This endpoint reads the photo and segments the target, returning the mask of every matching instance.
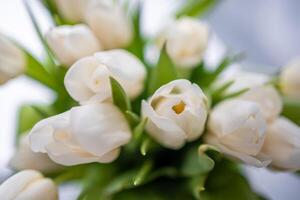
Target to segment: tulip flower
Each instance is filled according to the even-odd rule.
[[[11,79],[16,77],[24,72],[26,63],[26,59],[24,53],[12,42],[4,36],[5,35],[0,34],[0,84],[2,84],[6,82]]]
[[[89,0],[55,0],[56,6],[57,7],[60,14],[66,20],[72,22],[80,22],[84,21],[84,17],[87,5],[88,5]]]
[[[10,161],[10,166],[14,169],[19,171],[27,169],[31,169],[43,172],[44,173],[49,173],[57,171],[63,168],[61,167],[63,166],[58,165],[51,160],[46,154],[40,153],[36,153],[31,150],[29,142],[29,136],[25,135],[20,138],[20,142],[17,150],[13,156]]]
[[[272,161],[271,166],[278,169],[291,171],[295,171],[300,170],[300,127],[295,124],[286,118],[280,117],[268,126],[267,130],[266,137],[262,150],[262,152],[271,157]]]
[[[65,77],[65,86],[71,97],[82,104],[89,102],[100,102],[111,98],[111,89],[109,79],[110,75],[121,84],[128,96],[132,99],[138,96],[142,91],[144,87],[144,82],[146,75],[145,66],[132,54],[124,50],[115,50],[104,51],[94,54],[94,56],[83,58],[78,61],[70,68]]]
[[[255,102],[259,105],[263,115],[265,119],[269,122],[276,119],[282,111],[283,104],[279,93],[272,85],[268,84],[271,78],[264,74],[247,72],[240,71],[236,73],[221,79],[215,85],[221,85],[229,81],[234,81],[232,85],[225,91],[225,94],[231,94],[245,89],[249,89],[247,91],[241,94],[238,98]]]
[[[120,152],[120,147],[128,143],[131,137],[130,129],[125,118],[119,109],[112,104],[108,103],[103,103],[101,104],[91,104],[72,108],[72,109],[64,113],[42,120],[34,126],[30,133],[30,139],[31,149],[35,152],[47,153],[50,158],[55,162],[67,166],[94,162],[107,163],[111,162],[117,158]]]
[[[226,100],[217,105],[211,112],[208,124],[209,133],[206,136],[205,141],[210,144],[215,146],[226,155],[235,159],[242,161],[247,164],[253,165],[259,167],[267,166],[270,162],[270,158],[261,153],[260,153],[265,137],[266,123],[263,117],[263,115],[258,104],[250,101],[236,99],[234,100]]]
[[[130,43],[132,39],[133,35],[132,25],[126,14],[120,5],[113,1],[107,0],[91,0],[88,5],[85,17],[86,22],[91,28],[98,38],[103,45],[104,49],[110,49],[126,47]]]
[[[300,73],[300,59],[296,59],[291,62],[286,66],[283,69],[280,76],[280,84],[282,91],[285,95],[290,97],[292,98],[299,99],[300,101],[300,81],[299,77]]]
[[[0,194],[1,200],[58,200],[58,193],[57,188],[52,179],[44,178],[40,172],[32,170],[24,170],[12,176],[0,185]]]
[[[83,57],[91,55],[98,51],[102,49],[96,37],[90,29],[85,25],[78,25],[72,26],[64,25],[66,26],[61,26],[53,28],[46,34],[46,39],[51,49],[54,53],[60,62],[65,65],[68,66],[72,65],[74,62]]]
[[[166,30],[161,37],[160,41],[166,41],[166,48],[167,52],[171,58],[178,67],[185,68],[193,68],[202,61],[205,52],[208,44],[209,33],[209,29],[207,25],[202,22],[190,17],[184,17],[179,19]]]
[[[159,143],[165,147],[172,149],[179,149],[184,145],[186,141],[193,141],[200,137],[203,132],[208,112],[207,98],[197,84],[193,84],[187,80],[182,79],[173,81],[159,88],[147,102],[145,101],[142,102],[142,114],[144,118],[148,118],[146,126],[147,132]]]

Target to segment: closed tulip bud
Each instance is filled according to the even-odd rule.
[[[299,77],[300,73],[300,58],[298,58],[290,63],[285,67],[283,69],[280,76],[280,84],[282,92],[287,96],[297,99],[300,99],[300,81]]]
[[[273,86],[269,85],[264,85],[266,86],[256,87],[251,89],[240,96],[241,99],[252,101],[258,103],[259,106],[265,119],[269,122],[274,120],[278,117],[282,110],[283,104],[280,95],[276,89]]]
[[[109,0],[91,0],[87,8],[86,17],[86,21],[98,38],[105,49],[109,49],[125,47],[131,42],[133,35],[132,25],[126,14],[120,5],[113,1]]]
[[[84,17],[87,5],[89,1],[90,0],[55,0],[56,5],[61,16],[66,20],[72,22],[80,22],[84,21]]]
[[[38,171],[30,170],[24,170],[14,175],[5,181],[0,187],[0,192],[1,200],[58,200],[58,194],[57,187],[51,179],[45,178]]]
[[[119,155],[121,146],[127,144],[131,137],[130,129],[125,118],[118,108],[109,103],[104,103],[102,104],[91,104],[83,106],[75,107],[68,111],[59,115],[48,118],[41,121],[34,126],[30,133],[30,139],[31,149],[35,152],[47,153],[50,158],[55,162],[67,166],[93,162],[108,163],[116,159]]]
[[[91,55],[96,52],[100,50],[101,48],[96,37],[90,29],[85,25],[78,25],[72,26],[64,25],[66,26],[61,26],[53,28],[46,34],[46,39],[51,49],[62,64],[69,66],[79,59],[86,56]]]
[[[283,117],[280,117],[268,126],[266,137],[262,150],[261,151],[272,158],[272,164],[271,162],[272,167],[282,170],[296,171],[300,169],[300,127],[295,124],[289,120]]]
[[[124,50],[110,50],[97,53],[92,56],[81,59],[72,66],[66,74],[64,83],[67,90],[73,99],[83,104],[87,102],[100,102],[111,98],[110,76],[116,79],[122,86],[129,97],[134,98],[138,96],[142,91],[144,87],[144,82],[146,75],[145,66],[132,54]]]
[[[168,28],[161,37],[161,41],[166,41],[166,46],[167,52],[171,58],[178,67],[187,68],[193,68],[202,61],[205,52],[208,44],[209,33],[209,29],[207,25],[193,18],[186,17],[181,18],[169,27]]]
[[[265,137],[266,123],[260,110],[260,106],[256,103],[249,101],[235,99],[237,100],[227,100],[222,102],[213,109],[211,113],[208,125],[209,127],[209,133],[207,134],[205,139],[207,143],[214,145],[219,148],[221,152],[228,156],[241,161],[247,164],[253,165],[259,167],[267,166],[270,162],[270,158],[260,153]]]
[[[16,77],[24,72],[26,63],[26,59],[24,54],[14,43],[7,39],[4,35],[0,34],[0,84],[2,84],[11,79],[15,77]]]
[[[238,98],[255,102],[259,105],[263,115],[265,119],[269,122],[277,118],[282,110],[283,104],[279,93],[272,85],[268,85],[269,80],[270,82],[270,77],[266,75],[257,73],[245,72],[239,72],[220,80],[216,85],[224,84],[229,81],[234,81],[232,85],[225,91],[225,94],[228,95],[245,89],[249,89],[247,91],[241,94]]]
[[[29,137],[30,136],[26,135],[20,138],[20,142],[18,148],[16,152],[10,161],[10,166],[14,169],[19,171],[27,169],[31,169],[43,172],[44,173],[49,173],[57,171],[63,168],[61,167],[63,166],[58,165],[51,160],[46,154],[40,153],[36,153],[31,150],[29,142]]]
[[[192,84],[192,83],[187,80],[182,79],[173,81],[159,88],[147,102],[145,101],[142,102],[142,114],[144,118],[147,118],[146,130],[157,142],[166,147],[172,149],[179,149],[184,145],[186,141],[193,141],[200,137],[203,132],[208,112],[207,98],[197,84]]]

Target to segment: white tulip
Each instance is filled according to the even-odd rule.
[[[283,69],[280,76],[280,84],[282,91],[285,95],[296,99],[300,99],[300,78],[299,80],[300,72],[300,58],[298,58],[290,63],[285,67]]]
[[[109,0],[91,0],[88,5],[86,14],[85,18],[88,24],[96,35],[102,44],[105,49],[121,48],[127,46],[131,42],[133,35],[132,25],[126,14],[120,5],[113,1]]]
[[[269,85],[259,87],[255,87],[246,92],[240,96],[239,97],[239,98],[246,100],[252,101],[258,103],[259,106],[265,119],[270,122],[274,120],[278,117],[282,110],[283,106],[282,100],[279,93],[278,92],[273,86]]]
[[[1,200],[58,200],[58,193],[57,188],[53,181],[48,178],[44,178],[42,174],[37,171],[31,170],[24,170],[12,176],[3,183],[0,187],[0,194]]]
[[[55,0],[55,2],[59,12],[62,16],[62,17],[68,21],[73,22],[80,22],[84,21],[84,17],[87,5],[88,5],[89,0]]]
[[[4,36],[5,35],[0,34],[0,84],[4,83],[10,79],[16,77],[21,74],[25,71],[26,59],[24,53],[12,42]]]
[[[183,17],[178,20],[173,24],[163,33],[161,41],[166,41],[166,48],[167,52],[176,65],[183,68],[192,68],[201,62],[207,47],[208,43],[209,33],[209,29],[207,25],[201,22],[196,19],[188,17]]]
[[[148,102],[144,101],[142,103],[142,114],[144,118],[148,118],[146,128],[147,132],[159,143],[167,148],[178,149],[184,145],[186,141],[193,141],[200,137],[203,132],[208,112],[207,98],[197,84],[193,84],[187,80],[182,79],[173,81],[159,88],[153,95]]]
[[[62,64],[69,66],[79,59],[83,57],[91,55],[96,52],[100,50],[101,48],[96,37],[90,29],[85,25],[77,25],[73,26],[65,25],[66,26],[61,26],[53,28],[46,34],[46,39],[51,49]]]
[[[268,84],[270,77],[264,74],[248,72],[240,71],[234,73],[229,76],[222,78],[218,81],[214,87],[224,84],[229,81],[235,81],[225,92],[226,96],[233,93],[238,92],[244,89],[249,89],[244,93],[237,97],[238,98],[255,102],[259,104],[261,110],[264,117],[267,121],[271,121],[277,118],[281,112],[283,106],[282,101],[280,95],[276,89],[272,86]]]
[[[272,158],[272,164],[271,162],[272,167],[283,170],[295,171],[300,170],[300,127],[295,124],[289,120],[283,117],[280,117],[275,121],[271,124],[269,126],[267,130],[266,138],[262,150],[262,152],[268,155]]]
[[[16,152],[10,161],[10,166],[14,169],[19,171],[27,169],[31,169],[43,172],[44,173],[50,173],[62,169],[62,166],[58,165],[51,160],[49,158],[46,154],[40,153],[36,153],[31,150],[29,142],[29,135],[25,135],[20,138],[20,142],[18,148]]]
[[[270,162],[270,158],[260,153],[261,148],[263,144],[265,136],[266,124],[258,104],[250,101],[235,99],[237,100],[227,100],[222,102],[212,110],[208,124],[209,128],[209,133],[207,134],[205,139],[207,143],[214,145],[219,148],[221,152],[233,158],[243,161],[244,163],[260,167],[267,166]]]
[[[70,68],[65,77],[65,87],[73,99],[83,104],[87,102],[96,101],[100,102],[107,99],[111,98],[111,90],[109,78],[111,76],[117,80],[122,86],[130,98],[135,98],[141,93],[144,87],[144,82],[146,75],[146,70],[144,65],[132,54],[124,50],[120,50],[116,49],[97,53],[92,56],[81,59],[78,61]]]
[[[91,104],[83,106],[75,107],[68,111],[59,115],[48,118],[41,121],[34,126],[30,133],[30,137],[31,149],[35,152],[47,153],[54,162],[67,166],[93,162],[106,163],[111,162],[117,158],[120,152],[120,147],[126,144],[130,141],[131,135],[130,129],[124,116],[113,104],[107,103],[101,104]]]

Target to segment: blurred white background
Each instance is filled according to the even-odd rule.
[[[221,2],[215,10],[209,15],[205,16],[205,20],[211,23],[212,28],[231,51],[238,52],[242,51],[247,53],[246,63],[251,63],[247,69],[265,71],[271,73],[278,71],[280,67],[294,57],[300,54],[300,0],[253,0],[249,1],[231,0],[221,0]],[[19,106],[25,103],[45,103],[50,102],[54,97],[51,92],[37,83],[23,76],[0,87],[0,181],[9,175],[10,171],[7,167],[8,161],[14,150],[14,144],[15,124],[17,120],[17,110]],[[37,56],[42,57],[42,48],[31,24],[21,0],[0,0],[0,31],[19,42],[31,51]],[[300,196],[300,178],[295,175],[286,173],[277,173],[264,169],[260,169],[249,167],[245,167],[245,171],[251,182],[253,188],[267,197],[274,200],[298,200]],[[148,0],[146,3],[146,12],[144,18],[145,32],[151,35],[155,34],[164,24],[168,22],[168,16],[172,10],[169,6],[174,4],[178,0]],[[43,31],[47,31],[51,25],[49,18],[37,1],[39,0],[29,0],[32,4],[41,24]],[[72,192],[64,192],[61,199],[71,200],[75,198]],[[69,188],[64,188],[64,191],[69,191]],[[260,63],[257,66],[253,63]]]

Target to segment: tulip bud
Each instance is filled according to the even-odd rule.
[[[111,90],[109,78],[111,76],[117,80],[122,86],[129,97],[134,98],[138,96],[142,91],[144,87],[144,82],[146,75],[145,66],[132,54],[124,50],[110,50],[97,53],[92,56],[80,59],[70,68],[65,77],[65,86],[71,97],[77,101],[83,103],[94,101],[100,102],[109,98],[111,98]]]
[[[68,21],[73,22],[82,22],[84,19],[84,17],[87,5],[89,1],[90,0],[55,0],[55,2],[59,12],[62,16],[62,17]]]
[[[30,170],[24,170],[12,176],[3,183],[0,187],[0,195],[2,200],[58,200],[57,187],[51,179],[45,178],[38,171]]]
[[[0,34],[0,84],[4,83],[10,79],[16,77],[24,72],[26,63],[26,59],[23,52],[12,42],[5,37],[4,35]]]
[[[74,107],[70,110],[62,114],[45,119],[36,124],[30,132],[30,137],[31,149],[35,152],[47,153],[50,158],[55,162],[67,166],[93,162],[106,163],[111,162],[117,158],[120,152],[120,147],[126,144],[130,141],[131,135],[130,129],[125,118],[119,109],[112,104],[108,103],[104,103],[100,104],[89,104],[84,106]]]
[[[109,0],[91,0],[87,8],[86,16],[86,20],[88,24],[96,35],[105,49],[121,48],[126,46],[130,43],[133,36],[132,25],[121,6],[114,2]]]
[[[214,145],[219,148],[221,152],[228,156],[242,161],[247,164],[253,165],[259,167],[264,167],[270,163],[270,159],[266,156],[260,153],[261,148],[263,144],[265,136],[266,124],[258,104],[250,101],[236,99],[234,100],[227,100],[220,103],[212,110],[208,124],[209,128],[209,133],[207,134],[205,139],[207,143]]]
[[[62,169],[62,166],[58,165],[51,160],[49,158],[46,154],[40,153],[36,153],[31,150],[29,142],[29,137],[30,136],[26,135],[20,138],[20,143],[18,148],[16,152],[10,161],[10,166],[14,169],[19,171],[27,169],[31,169],[43,172],[44,173],[49,173],[54,172],[60,169]]]
[[[101,49],[96,37],[90,29],[85,25],[80,25],[70,26],[66,25],[62,26],[56,27],[50,30],[46,35],[46,39],[51,49],[62,64],[69,66],[79,59],[85,56],[91,55]]]
[[[285,67],[283,69],[280,76],[280,84],[282,91],[285,95],[296,99],[300,99],[300,81],[299,77],[300,73],[300,58],[295,60],[290,63]]]
[[[245,72],[238,72],[219,80],[216,85],[220,85],[224,84],[229,81],[234,81],[232,85],[225,91],[226,96],[227,95],[238,92],[245,89],[249,89],[247,91],[241,94],[238,98],[255,102],[259,105],[261,110],[264,117],[268,122],[273,120],[278,117],[282,110],[283,104],[280,95],[276,89],[272,86],[267,84],[271,78],[266,75],[257,73]]]
[[[142,103],[142,113],[143,117],[148,118],[146,126],[147,131],[157,142],[166,147],[172,149],[179,149],[184,145],[186,141],[193,141],[200,137],[203,132],[208,112],[207,98],[197,84],[193,84],[187,80],[182,79],[173,81],[159,88],[153,95],[148,102],[144,101]]]
[[[283,104],[280,95],[276,89],[273,86],[269,85],[264,85],[266,86],[256,87],[251,89],[240,96],[239,98],[246,100],[252,101],[258,103],[259,106],[265,119],[269,122],[274,120],[278,117],[282,110],[283,106]]]
[[[267,129],[266,138],[263,147],[261,151],[272,158],[272,164],[271,162],[272,167],[283,170],[295,171],[300,170],[300,127],[295,124],[289,120],[283,117],[281,117],[271,123]]]
[[[166,46],[167,52],[176,65],[183,68],[192,68],[201,62],[206,49],[208,44],[209,33],[209,29],[207,25],[193,18],[187,17],[182,17],[167,29],[162,37],[162,40],[166,40]]]

